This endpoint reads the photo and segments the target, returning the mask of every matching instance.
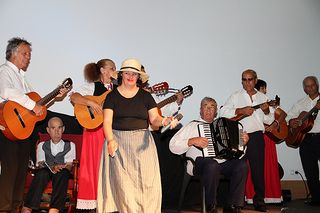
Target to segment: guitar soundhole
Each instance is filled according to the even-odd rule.
[[[26,126],[21,117],[17,109],[15,107],[14,111],[18,118],[23,128],[27,127]]]
[[[91,110],[90,106],[87,106],[91,119],[95,119],[95,117]]]

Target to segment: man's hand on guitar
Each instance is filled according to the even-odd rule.
[[[36,104],[34,108],[32,110],[36,115],[37,116],[41,116],[43,113],[43,106]]]
[[[247,107],[239,108],[236,110],[236,115],[244,115],[248,116],[252,115],[255,110],[255,109],[249,106],[245,106]]]
[[[300,123],[300,119],[296,118],[289,120],[289,125],[291,128],[295,128],[299,127]]]
[[[195,146],[201,148],[206,148],[208,145],[208,139],[204,137],[192,137],[194,138],[190,138],[188,141],[188,145],[191,146]]]
[[[316,106],[315,104],[316,109],[320,110],[320,98],[317,102]]]
[[[264,103],[260,105],[261,110],[263,111],[265,115],[269,114],[270,112],[269,108],[269,104],[268,103]]]

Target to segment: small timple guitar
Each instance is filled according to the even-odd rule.
[[[166,82],[160,82],[162,83],[158,83],[152,86],[152,87],[147,88],[145,89],[151,93],[153,93],[158,96],[162,95],[166,95],[168,92],[169,88],[169,84]]]
[[[280,98],[277,96],[276,95],[275,100],[270,100],[272,101],[264,102],[266,103],[270,106],[278,106],[280,102]],[[237,114],[235,117],[229,118],[234,121],[239,121],[248,116],[244,114]],[[255,109],[255,110],[260,108],[261,105],[265,103],[260,103],[262,104],[258,104],[254,106],[250,106]]]
[[[87,129],[94,129],[98,127],[102,124],[103,120],[103,114],[101,113],[97,113],[93,112],[91,108],[88,106],[80,104],[75,104],[74,107],[74,113],[78,121],[81,126]],[[165,94],[168,90],[169,86],[167,82],[161,82],[147,89],[150,93],[161,94]],[[92,96],[88,95],[84,97],[93,101],[94,101],[102,106],[103,103],[106,97],[111,90],[104,92],[102,95],[98,96]]]
[[[69,78],[67,78],[55,89],[43,98],[42,98],[35,92],[31,92],[26,94],[30,98],[35,101],[38,105],[43,106],[43,115],[38,116],[31,110],[29,110],[17,103],[9,100],[1,103],[0,106],[0,126],[3,133],[8,139],[13,140],[22,140],[28,138],[32,133],[35,126],[35,123],[39,121],[44,120],[47,114],[47,104],[51,102],[59,93],[61,88],[71,89],[72,84],[72,80]]]

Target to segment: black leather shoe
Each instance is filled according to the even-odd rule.
[[[206,209],[208,213],[218,213],[218,211],[216,205],[209,205],[211,206],[207,206]]]
[[[317,201],[309,200],[304,202],[307,203],[305,204],[312,206],[320,206],[320,201]]]
[[[242,213],[241,208],[242,207],[230,206],[225,206],[223,209],[223,213]]]
[[[257,211],[262,212],[267,212],[267,208],[265,204],[256,204],[258,205],[254,205],[254,209]]]

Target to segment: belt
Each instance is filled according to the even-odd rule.
[[[306,134],[312,137],[315,136],[320,136],[320,132],[316,133],[308,133]]]

